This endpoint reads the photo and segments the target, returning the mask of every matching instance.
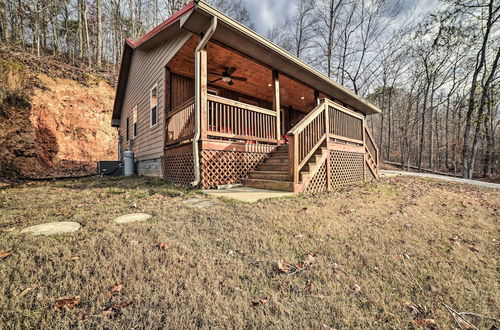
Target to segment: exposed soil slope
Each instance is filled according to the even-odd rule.
[[[78,175],[94,173],[96,169],[96,161],[103,160],[116,159],[116,131],[110,126],[114,92],[112,86],[106,81],[94,75],[87,74],[82,70],[53,60],[39,59],[29,54],[19,53],[9,49],[0,49],[0,177],[26,176],[31,177],[44,177]]]

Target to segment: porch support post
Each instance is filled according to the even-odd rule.
[[[273,77],[273,108],[276,112],[276,137],[278,146],[281,142],[281,138],[280,136],[281,131],[280,104],[280,95],[279,78],[279,74],[277,70],[273,70],[272,79]]]
[[[208,126],[208,108],[207,91],[208,93],[207,84],[207,51],[205,47],[204,49],[200,51],[200,102],[201,136],[201,140],[206,140],[207,136]]]
[[[163,147],[165,148],[169,139],[169,137],[167,131],[170,118],[167,118],[167,114],[171,111],[171,103],[172,97],[171,99],[172,92],[171,94],[172,89],[171,86],[172,76],[171,69],[167,66],[165,66],[165,70],[164,73],[165,77],[164,92],[164,127],[163,131],[164,135],[164,143]]]
[[[364,151],[363,158],[363,179],[365,183],[366,181],[367,173],[367,159],[366,144],[365,125],[365,118],[363,118],[362,123],[362,128],[363,146],[363,153]]]
[[[330,129],[329,107],[329,102],[325,99],[324,98],[323,103],[325,116],[325,138],[327,150],[326,168],[327,180],[327,190],[331,190],[331,175],[330,154],[330,150],[328,149],[329,145],[330,137],[329,127]],[[316,89],[315,94],[318,92],[317,96],[317,100],[319,100],[319,93]]]
[[[314,97],[316,101],[316,105],[319,105],[320,103],[319,91],[318,90],[314,90]]]

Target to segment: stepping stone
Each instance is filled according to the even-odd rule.
[[[215,203],[211,201],[203,201],[203,202],[195,204],[193,206],[201,209],[204,208],[206,208],[211,207],[215,205]]]
[[[114,221],[118,224],[122,224],[136,222],[140,222],[145,221],[151,218],[152,216],[148,214],[144,213],[131,213],[133,214],[128,214],[117,217]]]
[[[49,235],[59,234],[77,231],[82,226],[76,222],[52,222],[33,226],[23,229],[20,233],[32,233],[33,236],[42,235],[48,236]]]
[[[202,201],[202,199],[198,198],[192,198],[182,201],[183,204],[194,204],[198,203]]]

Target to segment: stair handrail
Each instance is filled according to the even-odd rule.
[[[328,106],[327,108],[328,100],[326,99],[321,99],[318,105],[310,112],[297,124],[287,132],[289,143],[289,170],[294,183],[297,184],[299,180],[299,172],[307,160],[317,149],[325,139],[328,139]],[[296,138],[301,133],[319,116],[324,113],[325,117],[325,122],[323,135],[315,145],[313,145],[304,158],[299,160],[299,155],[298,144]]]
[[[372,155],[371,152],[365,142],[366,149],[367,149],[369,154],[374,160],[377,167],[379,166],[379,151],[378,147],[375,143],[370,131],[369,131],[367,126],[365,125],[364,127],[366,135],[370,141],[371,145],[374,147],[375,151],[375,155]]]
[[[319,104],[300,121],[293,127],[289,130],[287,134],[290,135],[295,135],[300,131],[301,131],[324,110],[325,103],[326,103],[325,99],[322,99]]]

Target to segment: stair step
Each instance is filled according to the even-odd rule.
[[[277,146],[276,150],[284,150],[282,149],[288,150],[288,145],[280,145],[278,146]]]
[[[267,164],[266,163],[259,165],[257,168],[257,170],[266,171],[273,171],[288,172],[288,165],[284,164]]]
[[[250,173],[250,178],[253,179],[278,180],[276,181],[289,181],[290,177],[289,173],[285,172],[277,171],[256,171]]]
[[[244,179],[243,181],[243,185],[249,187],[264,189],[284,191],[288,191],[293,192],[293,182],[289,181],[266,180],[262,179]]]
[[[288,153],[284,153],[286,154],[271,154],[270,158],[279,159],[288,159]]]
[[[287,159],[281,158],[273,158],[271,157],[266,159],[263,164],[270,165],[287,165],[288,163],[288,157]]]

